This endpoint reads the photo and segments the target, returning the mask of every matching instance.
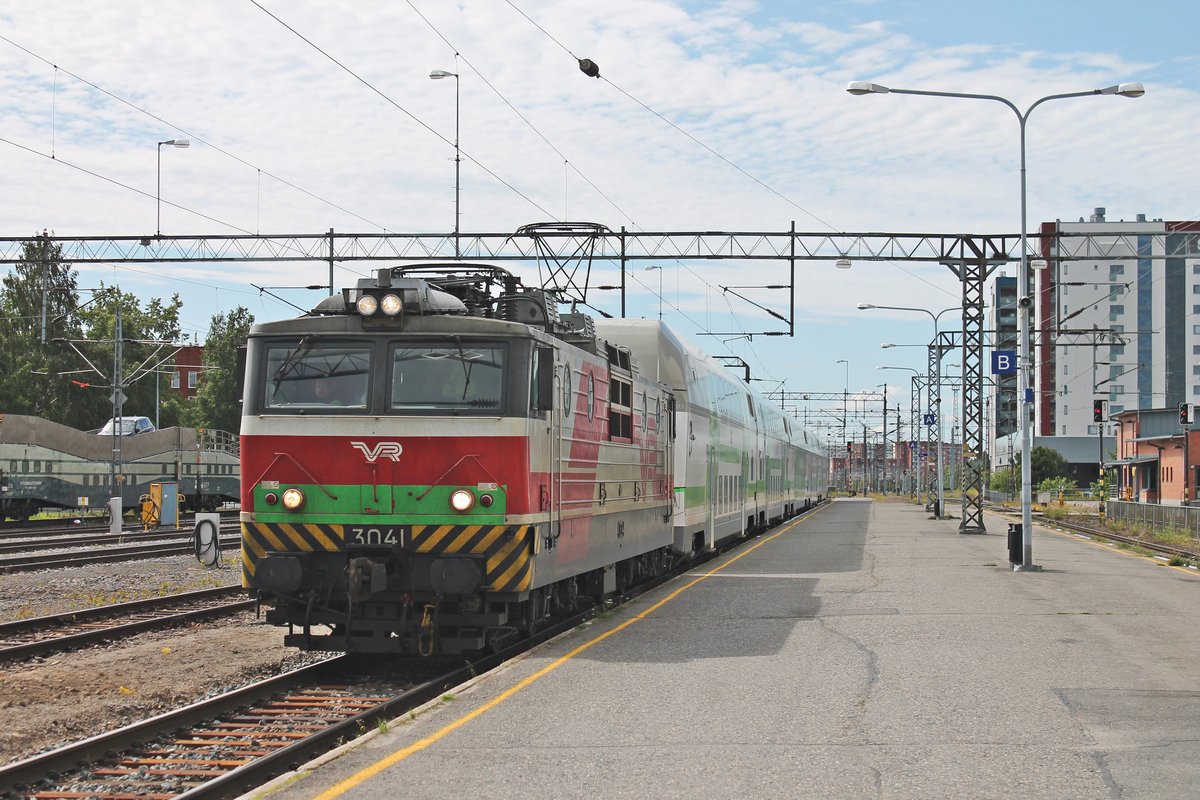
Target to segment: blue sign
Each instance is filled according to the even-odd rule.
[[[991,373],[995,375],[1002,375],[1004,376],[1016,374],[1017,370],[1017,355],[1016,351],[996,350],[991,353]]]
[[[923,414],[923,424],[930,427],[936,426],[937,422],[937,414],[934,412]]]
[[[914,442],[909,442],[908,445],[910,450],[916,449],[916,443]]]
[[[1024,403],[1029,404],[1034,403],[1034,391],[1032,387],[1026,387],[1024,393]]]
[[[921,451],[920,452],[920,458],[923,459],[927,458],[928,454],[927,451],[923,450]]]

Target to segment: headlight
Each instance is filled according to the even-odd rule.
[[[364,294],[357,300],[356,305],[359,314],[363,316],[370,316],[375,314],[378,309],[379,303],[375,296],[368,294]]]
[[[304,505],[305,499],[305,495],[300,489],[294,488],[289,488],[282,493],[282,503],[285,508],[290,511],[295,511],[299,509]]]
[[[403,305],[401,298],[395,294],[388,294],[384,295],[380,303],[380,307],[384,314],[390,317],[394,317],[402,311]]]
[[[274,505],[278,500],[277,495],[273,492],[267,492],[263,497],[264,502],[268,505]]]
[[[462,513],[470,510],[475,505],[475,497],[471,492],[464,489],[457,489],[450,496],[450,505],[456,511]]]

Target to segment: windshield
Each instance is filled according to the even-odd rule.
[[[269,345],[266,349],[264,408],[271,409],[335,408],[340,407],[366,409],[371,362],[371,347],[364,343],[317,343],[307,337],[296,344]]]
[[[440,410],[455,413],[499,413],[502,408],[504,367],[507,348],[501,343],[462,342],[447,344],[414,344],[394,347],[392,351],[392,369],[390,393],[390,409],[402,411]]]

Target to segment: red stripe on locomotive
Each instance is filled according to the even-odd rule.
[[[313,436],[247,436],[241,439],[242,509],[253,510],[253,487],[263,480],[303,484],[316,483],[336,485],[469,485],[486,482],[507,485],[507,509],[510,514],[535,513],[539,508],[538,486],[530,479],[527,437],[440,437],[384,436],[329,437]],[[397,443],[403,449],[394,460],[380,447],[381,443]]]

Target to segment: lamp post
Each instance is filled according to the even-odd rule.
[[[182,149],[190,147],[190,140],[186,139],[174,139],[170,140],[157,142],[157,168],[156,172],[157,176],[156,187],[156,237],[161,236],[161,150],[162,146],[167,145]]]
[[[843,443],[847,445],[846,454],[847,461],[846,484],[847,493],[849,493],[851,486],[850,461],[850,449],[846,435],[846,425],[848,414],[848,385],[849,363],[847,359],[839,359],[835,363],[845,364],[846,376],[845,380],[843,398],[842,435]]]
[[[905,367],[884,365],[886,366],[877,366],[877,370],[905,370],[913,373],[913,382],[924,375],[916,369]],[[910,436],[914,436],[919,429],[916,424],[915,416],[917,412],[915,401],[910,409]],[[909,457],[909,463],[911,467],[915,467],[913,440],[910,438]],[[898,420],[896,444],[897,448],[902,445],[899,437],[900,425]],[[899,456],[897,456],[897,484],[899,484]],[[916,388],[914,384],[914,400],[919,398],[915,396]]]
[[[996,95],[918,90],[894,89],[869,82],[855,81],[848,84],[847,91],[854,95],[894,93],[927,96],[987,100],[1002,103],[1016,115],[1019,124],[1020,142],[1020,265],[1018,284],[1018,321],[1019,339],[1018,402],[1026,406],[1033,405],[1032,359],[1030,313],[1032,302],[1029,285],[1027,239],[1026,123],[1032,111],[1042,103],[1052,100],[1098,95],[1114,95],[1137,98],[1145,94],[1144,86],[1139,82],[1124,83],[1099,89],[1050,95],[1038,99],[1023,113],[1008,99]],[[1041,569],[1032,560],[1032,431],[1031,408],[1021,411],[1022,535],[1023,554],[1022,563],[1013,567],[1016,571]]]
[[[942,440],[942,416],[940,412],[941,395],[940,380],[941,370],[940,365],[941,355],[940,349],[932,360],[935,367],[930,377],[929,394],[931,410],[936,416],[935,422],[938,434],[937,439],[936,467],[937,471],[938,503],[935,516],[940,519],[944,514],[945,509]],[[934,335],[930,347],[939,348],[938,335],[938,323],[941,315],[950,311],[961,310],[961,306],[949,307],[935,313],[927,309],[916,307],[902,307],[864,303],[859,303],[857,308],[861,310],[879,309],[922,312],[930,316],[934,324]],[[881,346],[896,346],[887,344]]]
[[[454,77],[456,86],[455,101],[455,135],[454,139],[455,157],[455,217],[454,226],[455,258],[461,257],[460,240],[460,165],[461,161],[459,143],[459,74],[440,69],[431,71],[428,76],[432,79],[438,80],[450,77]]]
[[[645,271],[658,271],[659,285],[659,293],[658,291],[659,307],[658,317],[661,322],[663,315],[663,290],[662,277],[663,267],[658,265],[651,265],[644,268]]]

